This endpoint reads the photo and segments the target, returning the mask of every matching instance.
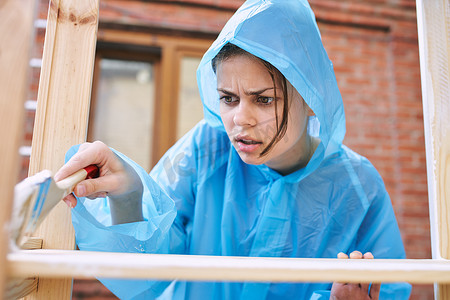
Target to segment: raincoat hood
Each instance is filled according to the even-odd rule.
[[[217,79],[212,67],[211,61],[226,43],[231,43],[256,56],[268,62],[278,69],[296,89],[316,115],[309,120],[308,130],[310,135],[319,137],[326,154],[330,154],[336,151],[342,143],[345,133],[345,118],[342,99],[337,84],[332,65],[322,44],[321,37],[312,10],[306,0],[249,0],[235,13],[227,23],[216,40],[202,58],[197,71],[197,79],[201,97],[204,107],[205,120],[213,127],[223,128],[219,108],[219,98],[217,90]]]

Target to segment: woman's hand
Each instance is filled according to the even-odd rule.
[[[380,291],[380,283],[374,283],[371,285],[368,283],[338,283],[334,282],[332,286],[330,300],[336,300],[353,299],[355,300],[362,299],[360,300],[378,299]],[[373,259],[372,253],[368,252],[363,255],[358,251],[353,251],[350,255],[350,259]],[[338,254],[338,259],[348,259],[347,255],[342,252]]]
[[[100,171],[99,177],[94,179],[87,179],[77,184],[74,188],[74,194],[79,197],[95,198],[108,196],[110,200],[111,212],[113,224],[125,223],[142,220],[142,195],[143,187],[140,179],[132,167],[115,154],[103,142],[95,142],[81,144],[78,151],[54,176],[55,181],[61,180],[81,169],[89,165],[94,164],[98,166]],[[70,207],[75,207],[77,203],[76,199],[71,193],[63,199]]]

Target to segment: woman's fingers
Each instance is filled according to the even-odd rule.
[[[356,251],[356,250],[352,252],[351,251],[350,256],[342,252],[338,253],[338,258],[346,258],[350,257],[350,259],[362,259],[360,258],[369,259],[373,259],[374,257],[372,253],[370,252],[363,253],[365,254],[363,255],[360,251]]]
[[[56,173],[54,177],[55,181],[59,181],[73,174],[86,166],[94,164],[100,168],[100,176],[95,179],[88,179],[82,181],[74,187],[74,194],[79,197],[92,197],[97,194],[102,195],[106,193],[112,193],[116,192],[121,193],[121,189],[125,189],[129,188],[126,184],[130,180],[126,180],[127,175],[122,162],[103,142],[95,142],[93,143],[85,143],[80,146],[78,152],[74,154],[70,160]]]
[[[54,176],[55,181],[59,181],[65,178],[79,170],[89,165],[93,164],[97,165],[101,168],[107,162],[110,157],[112,157],[110,149],[106,145],[101,142],[95,142],[93,143],[85,143],[81,145],[77,153],[73,155],[71,159],[63,166],[58,170]]]
[[[370,299],[378,299],[379,297],[380,290],[381,284],[379,283],[372,283],[372,284],[370,287],[369,293]],[[374,257],[372,253],[370,252],[366,252],[363,256],[364,259],[374,259]]]
[[[371,284],[366,283],[343,283],[345,284],[335,282],[332,286],[331,292],[330,299],[367,299],[368,296],[370,300],[371,299],[378,299],[379,297],[381,283]],[[353,251],[348,255],[342,252],[337,255],[338,259],[373,259],[374,257],[371,252],[367,252],[363,254],[359,251]]]
[[[93,183],[91,182],[96,179],[90,179],[84,181],[76,186],[75,185],[74,191],[75,195],[79,197],[86,197],[90,199],[103,198],[107,196],[107,192],[103,191],[96,191],[97,187],[101,188],[102,184],[103,183],[97,184],[99,183]],[[67,195],[62,199],[70,208],[74,208],[77,204],[77,198],[71,193]]]
[[[373,255],[369,252],[365,253],[364,255],[359,251],[352,251],[354,252],[350,253],[350,259],[356,259],[373,258]],[[370,283],[358,283],[359,287],[364,291],[368,292],[369,291]]]
[[[97,195],[102,194],[100,195],[104,195],[107,193],[112,193],[116,192],[120,189],[121,185],[119,180],[123,176],[116,174],[116,176],[104,176],[93,179],[87,179],[81,182],[75,186],[74,190],[74,194],[78,197],[86,197],[93,198]]]
[[[66,195],[63,199],[63,200],[70,208],[74,208],[77,204],[77,200],[73,195],[71,192],[70,194]]]
[[[71,159],[58,170],[54,176],[55,181],[59,181],[67,177],[90,164],[89,162],[86,162],[86,166],[84,161],[92,159],[90,157],[86,157],[83,155],[81,150],[79,150]]]
[[[371,284],[366,283],[354,284],[350,284],[346,283],[348,284],[343,284],[350,288],[354,288],[357,287],[362,291],[365,293],[369,293],[371,299],[377,299],[379,294],[380,286],[380,284],[372,284],[372,286],[369,285]],[[353,251],[348,255],[342,252],[338,253],[337,257],[339,258],[337,259],[373,259],[374,257],[372,253],[371,252],[367,252],[363,254],[359,251]],[[369,291],[370,288],[370,293]]]
[[[379,299],[380,290],[381,284],[379,283],[373,283],[370,288],[370,292],[369,293],[370,299]]]
[[[365,295],[368,295],[370,284],[371,283],[357,283],[358,286]],[[350,259],[363,259],[364,256],[363,255],[360,251],[353,251],[350,255]]]
[[[352,251],[354,252],[350,253],[350,259],[359,259],[363,258],[363,256],[361,252],[359,251]]]

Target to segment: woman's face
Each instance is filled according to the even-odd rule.
[[[217,88],[220,98],[220,113],[226,131],[233,145],[244,162],[250,164],[264,164],[284,175],[306,166],[312,154],[311,140],[307,134],[307,122],[308,116],[313,114],[302,98],[289,82],[287,87],[289,106],[287,132],[266,155],[260,156],[261,152],[267,147],[276,134],[275,101],[277,101],[278,122],[281,122],[283,106],[283,92],[280,78],[276,79],[276,98],[272,79],[267,69],[260,60],[249,55],[236,55],[218,63],[216,72],[217,76]]]

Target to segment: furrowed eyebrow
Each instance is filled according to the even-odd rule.
[[[225,89],[218,88],[217,91],[227,95],[230,96],[235,97],[237,98],[238,96],[232,92]]]
[[[273,90],[275,88],[271,87],[270,87],[259,90],[251,91],[245,91],[245,94],[249,96],[259,95],[269,90]],[[225,89],[219,88],[218,87],[217,91],[230,96],[237,97],[238,97],[237,95],[232,92]]]
[[[245,94],[250,96],[251,95],[259,95],[265,92],[266,91],[275,89],[272,87],[268,87],[270,88],[265,88],[260,90],[252,91],[245,91]]]

